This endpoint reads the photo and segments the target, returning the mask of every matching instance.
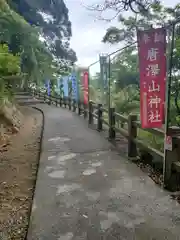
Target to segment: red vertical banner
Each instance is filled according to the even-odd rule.
[[[83,90],[84,100],[84,104],[86,104],[87,106],[88,102],[88,76],[89,78],[88,73],[86,70],[84,73],[83,71]]]
[[[166,83],[166,30],[163,28],[156,29],[152,29],[145,31],[137,31],[138,48],[139,60],[140,82],[140,110],[141,122],[142,128],[161,128],[163,124],[164,120],[165,97]]]

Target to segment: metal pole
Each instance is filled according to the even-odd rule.
[[[108,77],[109,81],[108,86],[109,89],[108,90],[109,94],[108,99],[108,111],[110,109],[111,105],[111,79],[110,81],[111,73],[110,74],[111,67],[110,69],[111,65],[111,60],[109,55],[109,64],[108,71],[109,75],[108,73],[109,76]]]
[[[175,25],[173,25],[172,28],[172,38],[170,50],[170,55],[169,64],[168,69],[169,67],[168,76],[169,74],[168,78],[166,90],[166,106],[165,113],[166,111],[165,122],[165,132],[167,133],[169,128],[170,112],[170,106],[171,94],[171,90],[172,74],[173,57],[174,45],[174,41],[175,29]]]
[[[175,24],[173,24],[172,27],[172,38],[170,48],[170,56],[168,64],[169,64],[168,68],[168,72],[166,88],[166,97],[165,114],[165,131],[164,142],[168,132],[169,128],[170,114],[170,109],[171,91],[172,73],[173,58],[174,44],[175,28]],[[164,155],[163,172],[163,181],[164,187],[166,187],[168,179],[167,174],[168,171],[167,170],[168,165],[167,160],[168,162],[167,155],[167,151],[164,146]]]
[[[90,90],[89,92],[90,88],[89,89],[90,81],[90,72],[89,68],[91,67],[88,67],[88,103],[89,105],[89,100],[91,100],[90,97]]]
[[[136,41],[132,42],[132,43],[125,46],[124,47],[117,50],[108,54],[107,56],[110,56],[115,54],[121,51],[123,51],[123,50],[128,48],[136,44],[138,42]],[[89,67],[90,67],[94,65],[100,61],[98,60],[89,65]]]
[[[104,92],[103,77],[103,68],[102,57],[103,56],[99,55],[99,59],[100,69],[100,87],[101,95],[100,93],[101,97],[101,101],[100,99],[101,103],[102,104],[104,105]]]
[[[108,96],[106,96],[106,92],[108,89],[108,67],[109,69],[108,60],[109,56],[107,55],[101,55],[100,58],[100,67],[101,79],[101,83],[102,99],[102,103],[103,105],[109,107],[107,106],[108,104]]]

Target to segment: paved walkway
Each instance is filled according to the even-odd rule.
[[[155,185],[153,181],[140,170],[136,165],[131,163],[119,155],[103,137],[97,132],[88,128],[88,123],[70,111],[46,105],[38,105],[44,110],[45,116],[45,130],[41,157],[32,214],[28,236],[28,240],[122,240],[160,240],[167,239],[171,240],[180,239],[180,207],[175,201],[171,200],[168,194]]]

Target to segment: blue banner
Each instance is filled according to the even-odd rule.
[[[63,86],[64,96],[67,97],[69,96],[69,88],[68,84],[69,76],[65,76],[64,78],[63,76]]]
[[[108,70],[109,72],[108,60],[107,56],[100,56],[100,65],[101,81],[102,85],[105,90],[109,89],[108,88]]]
[[[48,78],[45,83],[45,88],[47,89],[47,93],[49,97],[50,95],[50,91],[51,93],[50,86],[50,80]]]
[[[79,99],[79,91],[77,77],[75,72],[73,72],[70,77],[71,78],[72,86],[72,99],[78,101]]]
[[[57,79],[57,88],[60,89],[61,85],[61,79],[59,79],[61,78]]]

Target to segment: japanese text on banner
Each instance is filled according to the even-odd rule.
[[[79,93],[77,77],[75,72],[74,71],[71,75],[72,89],[72,99],[78,101]]]
[[[87,71],[83,73],[83,88],[84,100],[84,104],[87,105],[88,103],[88,93],[89,95],[88,90],[88,76],[89,78],[88,73]]]
[[[162,27],[157,29],[151,29],[147,31],[138,31],[137,35],[138,41],[139,64],[140,78],[140,104],[141,110],[140,108],[141,120],[142,128],[161,128],[163,124],[164,120],[164,109],[165,97],[166,75],[166,31]]]
[[[69,85],[68,87],[69,77],[68,76],[64,76],[63,79],[63,87],[64,97],[68,97],[69,95]]]

